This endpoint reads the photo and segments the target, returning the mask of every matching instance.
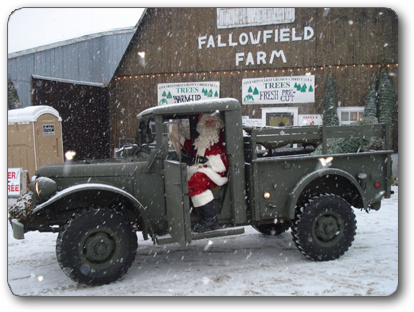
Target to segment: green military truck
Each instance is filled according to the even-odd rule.
[[[68,161],[61,165],[48,165],[37,170],[30,187],[33,193],[24,213],[9,213],[15,239],[22,239],[27,231],[58,232],[56,255],[61,268],[70,278],[80,283],[95,285],[110,283],[123,276],[134,261],[138,245],[136,232],[142,232],[143,240],[152,239],[155,244],[179,243],[186,246],[194,240],[230,235],[243,234],[245,226],[252,226],[260,232],[271,235],[281,234],[290,228],[295,243],[301,253],[312,260],[323,261],[336,259],[345,253],[351,245],[356,231],[356,222],[353,208],[379,210],[382,198],[390,198],[391,153],[386,125],[322,127],[243,128],[241,105],[236,99],[218,99],[218,100],[159,106],[148,109],[138,115],[141,143],[122,150],[123,158],[74,162]],[[183,127],[189,136],[196,136],[195,129],[199,114],[219,112],[225,124],[226,152],[229,160],[228,183],[213,190],[215,207],[220,229],[198,234],[190,230],[201,219],[193,211],[188,194],[186,164],[180,161],[180,148],[172,138],[176,135],[179,127]],[[329,140],[342,137],[383,138],[383,150],[341,154],[326,154]],[[322,147],[322,155],[315,155],[314,146]]]

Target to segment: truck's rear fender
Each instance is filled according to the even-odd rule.
[[[95,183],[86,183],[73,186],[65,189],[57,193],[45,202],[36,206],[33,211],[33,215],[40,215],[49,214],[50,211],[53,211],[54,219],[59,219],[59,214],[67,214],[68,211],[79,209],[79,206],[74,202],[73,198],[85,198],[86,194],[90,198],[94,198],[94,202],[98,201],[97,205],[105,205],[106,203],[99,200],[101,198],[111,198],[112,205],[117,204],[124,206],[126,214],[133,222],[137,222],[144,232],[145,233],[153,233],[151,222],[144,206],[131,194],[119,188],[110,185]],[[71,203],[71,207],[67,207],[66,203]]]
[[[289,218],[294,220],[296,207],[305,202],[311,197],[320,194],[329,193],[337,195],[343,198],[353,206],[359,208],[366,208],[367,204],[365,201],[362,188],[356,179],[351,175],[345,171],[334,168],[328,168],[324,169],[318,170],[307,175],[296,184],[289,194],[289,199],[287,203],[287,209],[289,213]]]

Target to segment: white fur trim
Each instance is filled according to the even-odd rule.
[[[199,172],[203,173],[215,183],[216,185],[221,186],[228,182],[228,179],[229,178],[220,176],[217,172],[213,171],[211,168],[207,167],[204,167],[197,170],[197,172]]]
[[[194,174],[196,173],[199,168],[199,166],[197,165],[193,165],[191,166],[187,166],[187,180],[189,180],[193,175]]]
[[[194,207],[198,207],[203,206],[210,202],[214,199],[213,192],[212,194],[211,190],[206,190],[206,191],[200,194],[191,197]]]
[[[209,160],[207,164],[209,166],[216,172],[221,173],[226,171],[226,168],[222,160],[220,155],[210,155],[212,156],[207,156],[205,157]]]
[[[216,185],[221,186],[227,183],[228,182],[228,178],[227,177],[223,177],[218,174],[218,172],[223,172],[227,171],[219,155],[212,155],[217,157],[208,156],[209,161],[208,161],[207,165],[212,165],[212,167],[199,167],[199,165],[195,165],[189,166],[187,168],[187,180],[189,180],[196,172],[200,172],[203,173],[215,183]],[[223,170],[224,171],[219,171],[219,170]]]

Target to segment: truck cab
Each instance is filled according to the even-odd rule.
[[[247,223],[248,219],[247,206],[245,198],[245,180],[243,143],[243,129],[241,113],[241,106],[238,101],[231,99],[223,99],[212,102],[197,102],[185,105],[168,105],[151,108],[139,114],[141,141],[150,153],[148,157],[148,173],[157,172],[163,175],[165,197],[166,217],[168,221],[168,235],[164,237],[157,237],[157,243],[177,242],[184,245],[188,244],[194,239],[200,239],[206,237],[228,235],[234,231],[199,234],[191,234],[192,225],[199,220],[197,215],[193,213],[188,194],[187,175],[187,165],[181,161],[181,149],[179,141],[179,127],[186,127],[187,138],[198,136],[195,130],[199,114],[219,113],[225,124],[224,130],[226,149],[229,161],[228,176],[229,182],[221,187],[216,187],[213,192],[215,198],[214,203],[219,222],[222,228]],[[144,189],[151,186],[147,184],[142,186]],[[243,229],[236,229],[239,234]],[[166,224],[161,227],[166,228]]]

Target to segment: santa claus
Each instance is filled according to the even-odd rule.
[[[183,158],[187,163],[189,195],[191,198],[193,205],[198,211],[203,219],[194,227],[193,231],[199,233],[217,229],[218,223],[213,203],[214,196],[211,189],[215,187],[224,185],[228,180],[227,176],[228,160],[225,150],[224,134],[222,130],[224,126],[224,124],[218,113],[200,115],[196,129],[199,135],[196,139],[191,138],[185,141],[183,148]]]

